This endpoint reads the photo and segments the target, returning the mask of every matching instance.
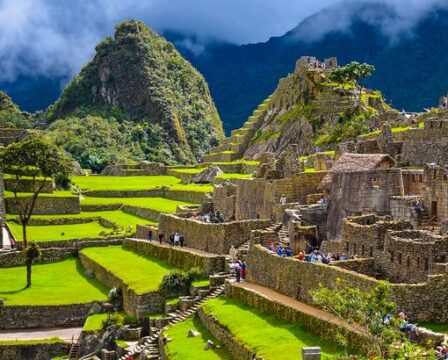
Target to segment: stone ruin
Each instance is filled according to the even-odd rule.
[[[254,175],[255,178],[277,179],[290,178],[296,176],[303,171],[303,165],[298,160],[299,156],[298,145],[294,144],[289,144],[285,150],[281,152],[277,158],[274,153],[268,152],[262,154],[258,159],[260,163],[259,170]]]
[[[331,57],[326,59],[322,62],[317,59],[316,57],[308,56],[302,56],[296,63],[296,71],[301,67],[305,66],[309,68],[324,69],[329,69],[333,68],[338,67],[338,62],[336,57]]]

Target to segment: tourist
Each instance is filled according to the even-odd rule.
[[[217,211],[216,218],[218,223],[222,223],[224,222],[224,218],[222,214],[221,215],[220,211]]]
[[[285,256],[287,257],[291,257],[292,255],[292,251],[290,247],[288,246],[286,246],[285,252]]]
[[[400,331],[410,334],[411,336],[415,336],[418,335],[418,329],[416,324],[412,324],[407,321],[407,319],[406,315],[402,312],[400,312],[399,317],[400,321],[399,325],[400,329]]]
[[[174,234],[171,234],[170,237],[170,245],[173,246],[174,246],[175,237]]]
[[[164,234],[161,232],[160,231],[158,235],[159,243],[162,244],[164,238]]]
[[[174,246],[179,245],[180,241],[180,237],[178,233],[176,232],[174,236]]]
[[[153,230],[149,230],[148,235],[148,239],[151,243],[152,239],[152,234],[153,236],[152,231]]]
[[[279,203],[282,205],[286,205],[287,203],[287,199],[285,195],[283,193],[280,198]]]
[[[300,261],[304,261],[305,259],[305,253],[302,251],[300,251],[298,255],[295,258]]]
[[[233,244],[232,244],[229,250],[229,254],[232,260],[235,260],[236,258],[237,251]]]
[[[279,244],[277,248],[277,255],[279,256],[283,256],[283,248],[281,244]]]
[[[179,238],[179,242],[181,247],[185,246],[184,245],[185,240],[183,235],[180,235]]]
[[[245,262],[241,260],[239,263],[240,271],[240,275],[241,279],[243,279],[244,280],[246,276],[246,266]]]
[[[422,209],[423,209],[421,204],[419,200],[416,200],[414,207],[415,212],[418,216],[419,215],[422,213]]]
[[[235,270],[236,280],[239,284],[241,278],[240,267],[238,261],[236,260],[234,264],[235,264]]]

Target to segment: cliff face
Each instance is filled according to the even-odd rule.
[[[158,148],[170,154],[171,162],[190,163],[198,160],[224,137],[222,125],[205,80],[177,51],[174,46],[142,23],[137,21],[126,21],[116,27],[115,36],[104,39],[97,47],[95,57],[85,66],[77,77],[68,85],[59,99],[48,111],[48,120],[52,121],[70,116],[99,115],[105,117],[112,117],[140,124],[147,138],[152,139],[146,146],[153,150]]]

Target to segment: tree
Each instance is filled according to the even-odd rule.
[[[331,80],[340,83],[344,83],[355,82],[358,80],[371,76],[375,70],[375,66],[365,63],[361,64],[355,61],[354,61],[344,66],[334,68],[331,72],[330,77]]]
[[[18,213],[22,227],[23,237],[23,245],[26,249],[27,243],[27,237],[26,228],[34,211],[38,197],[44,188],[46,182],[53,179],[58,174],[66,176],[70,173],[71,161],[68,157],[60,152],[57,147],[47,142],[40,137],[35,137],[18,143],[13,143],[0,151],[0,168],[3,173],[13,174],[14,178],[11,190],[14,194],[13,205]],[[30,183],[29,189],[31,193],[30,197],[20,197],[21,183],[22,179],[27,179]]]
[[[40,251],[38,246],[33,242],[31,242],[29,246],[25,249],[25,261],[27,273],[27,279],[26,288],[28,288],[31,286],[32,266],[34,259],[38,258],[40,255]]]
[[[370,348],[369,359],[420,359],[424,353],[426,358],[432,358],[431,351],[428,351],[410,342],[406,336],[400,331],[397,320],[392,319],[390,324],[383,322],[384,315],[391,314],[396,310],[396,304],[388,300],[388,296],[390,292],[390,286],[388,282],[379,282],[377,286],[371,291],[363,291],[352,287],[338,279],[335,289],[324,288],[321,284],[317,290],[311,291],[311,295],[314,302],[325,310],[335,314],[338,318],[351,324],[357,324],[359,329],[367,339]],[[344,328],[341,327],[335,335],[335,339],[343,346],[347,346],[345,338]]]

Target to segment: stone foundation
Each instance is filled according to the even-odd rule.
[[[79,199],[80,198],[75,196],[71,197],[48,197],[41,195],[37,199],[33,214],[36,215],[75,214],[79,214],[81,210]],[[20,197],[17,199],[9,197],[5,199],[6,211],[10,214],[18,214],[17,206],[23,207],[25,202],[31,202],[31,197]]]
[[[62,342],[44,344],[46,343],[23,345],[25,344],[11,345],[0,345],[0,359],[5,360],[31,359],[36,360],[49,360],[56,357],[64,355],[68,355],[70,349],[68,343]]]

